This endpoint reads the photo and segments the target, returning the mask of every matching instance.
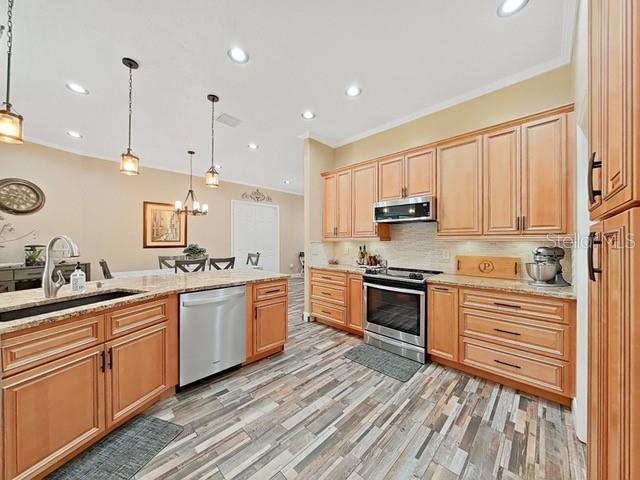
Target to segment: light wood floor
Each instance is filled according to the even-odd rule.
[[[585,447],[575,438],[572,412],[555,404],[433,364],[425,365],[408,383],[402,383],[345,359],[343,354],[362,340],[318,324],[301,322],[303,288],[301,280],[291,280],[290,341],[284,353],[182,392],[154,407],[149,413],[185,426],[184,432],[137,475],[137,479],[330,479],[370,480],[379,479],[585,479]]]

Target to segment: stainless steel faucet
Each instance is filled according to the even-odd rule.
[[[55,269],[55,263],[52,257],[52,251],[54,246],[57,241],[61,240],[66,243],[67,248],[71,251],[70,257],[77,257],[80,255],[78,246],[71,238],[65,235],[57,235],[50,240],[46,249],[46,258],[42,282],[45,298],[51,298],[56,297],[58,290],[66,283],[62,274],[58,269],[57,273],[57,277],[54,281],[53,276]]]

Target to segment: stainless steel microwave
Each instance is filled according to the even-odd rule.
[[[396,200],[379,202],[374,204],[374,222],[379,223],[423,222],[435,221],[435,199],[431,196],[424,196],[422,197],[408,198]]]

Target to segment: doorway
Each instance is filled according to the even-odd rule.
[[[231,254],[236,257],[236,266],[245,265],[248,253],[260,252],[259,266],[267,271],[280,272],[279,255],[279,207],[275,205],[257,203],[233,200],[231,206]]]

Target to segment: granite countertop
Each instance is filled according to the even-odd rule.
[[[250,269],[239,269],[192,273],[181,273],[173,275],[156,275],[104,280],[101,288],[96,287],[98,282],[87,282],[85,293],[73,294],[68,284],[60,289],[56,298],[46,299],[41,288],[10,292],[0,294],[0,313],[13,310],[105,293],[120,292],[135,293],[131,295],[106,301],[9,321],[0,322],[0,334],[3,334],[43,324],[62,320],[102,310],[125,306],[132,303],[149,300],[171,294],[192,292],[210,289],[243,285],[248,283],[261,282],[288,278],[289,275]]]
[[[528,281],[522,280],[509,280],[442,273],[428,278],[428,284],[438,284],[453,285],[463,287],[492,289],[507,292],[516,293],[531,294],[562,299],[572,300],[576,300],[576,295],[572,286],[564,287],[540,287],[531,285]]]
[[[364,273],[365,267],[360,267],[356,265],[338,264],[330,264],[328,265],[312,265],[308,267],[311,269],[318,269],[323,270],[340,272],[347,273],[355,273],[360,274]]]

